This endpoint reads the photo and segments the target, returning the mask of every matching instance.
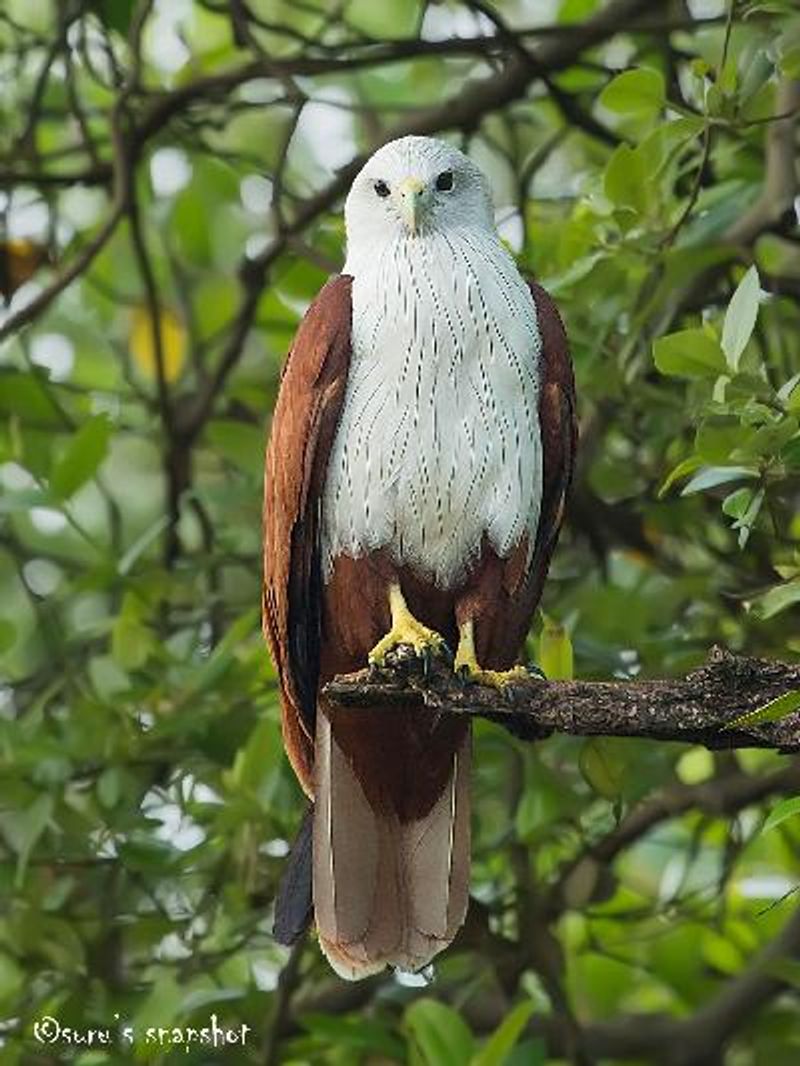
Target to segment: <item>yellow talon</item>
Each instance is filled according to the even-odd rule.
[[[480,666],[477,660],[474,642],[474,625],[472,619],[469,619],[460,626],[459,643],[454,663],[454,670],[457,674],[464,672],[472,682],[500,689],[505,686],[521,680],[527,680],[529,676],[527,670],[521,666],[516,666],[508,670],[500,671],[484,669]]]
[[[411,645],[421,657],[430,654],[441,654],[445,649],[445,642],[441,635],[418,621],[412,614],[408,607],[398,584],[392,584],[389,590],[389,601],[391,616],[391,629],[375,646],[369,654],[368,660],[370,664],[383,665],[388,653],[401,645]]]

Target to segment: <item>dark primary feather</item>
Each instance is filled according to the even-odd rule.
[[[309,804],[297,835],[288,855],[276,898],[273,936],[278,943],[289,946],[295,943],[309,928],[313,915],[312,882],[312,833],[314,805]]]

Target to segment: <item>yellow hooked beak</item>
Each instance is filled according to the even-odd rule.
[[[422,212],[422,197],[425,190],[425,184],[413,176],[405,179],[397,186],[395,195],[402,220],[412,234],[416,234],[418,229],[420,217]]]

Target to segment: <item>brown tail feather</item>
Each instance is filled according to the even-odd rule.
[[[315,764],[315,805],[313,835],[313,888],[315,913],[321,946],[333,967],[343,978],[355,980],[376,972],[389,965],[413,972],[423,967],[453,939],[464,918],[468,900],[470,851],[469,796],[471,736],[468,732],[452,756],[452,770],[438,799],[423,817],[405,821],[392,811],[377,810],[369,803],[351,765],[334,736],[326,713],[317,716]]]

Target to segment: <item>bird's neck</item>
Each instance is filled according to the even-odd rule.
[[[476,257],[513,263],[510,256],[494,230],[466,226],[462,227],[449,227],[445,230],[429,228],[412,235],[401,227],[387,232],[383,227],[370,234],[360,234],[358,240],[348,239],[346,260],[342,272],[355,278],[391,271],[391,263],[423,266],[433,261],[461,258],[472,259]]]

